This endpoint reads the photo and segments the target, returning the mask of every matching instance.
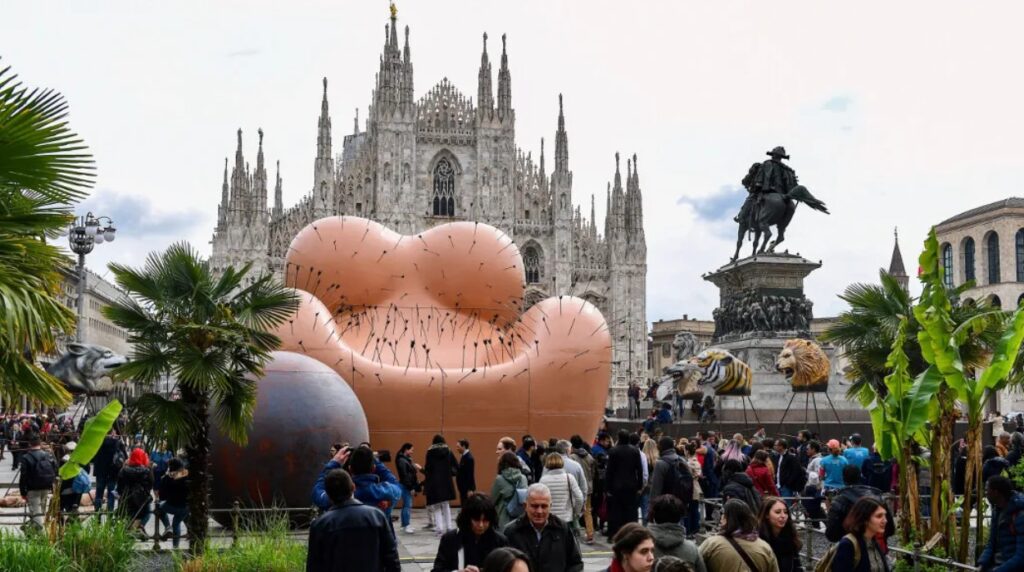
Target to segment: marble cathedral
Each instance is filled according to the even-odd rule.
[[[516,145],[510,69],[504,34],[495,94],[492,82],[492,66],[484,33],[475,104],[445,78],[415,99],[408,25],[404,30],[404,44],[400,46],[396,12],[392,12],[369,109],[362,127],[357,115],[350,133],[343,136],[341,152],[335,155],[326,78],[318,125],[312,188],[298,204],[285,209],[282,199],[282,180],[278,164],[273,203],[268,209],[268,183],[261,131],[254,171],[244,158],[241,129],[233,167],[226,160],[217,223],[213,236],[211,263],[215,270],[252,261],[255,270],[282,274],[287,248],[300,229],[322,217],[346,214],[370,218],[407,235],[454,220],[480,221],[500,229],[512,237],[523,255],[526,307],[548,296],[568,294],[583,297],[600,308],[610,325],[614,347],[609,407],[626,407],[625,391],[630,381],[644,382],[647,370],[646,285],[646,252],[640,182],[636,155],[626,159],[626,174],[620,172],[619,153],[615,153],[614,176],[606,191],[607,208],[603,231],[599,232],[591,199],[589,219],[574,204],[565,116],[560,94],[553,171],[547,172],[543,138],[537,160]]]

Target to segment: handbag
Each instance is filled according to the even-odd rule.
[[[568,495],[570,504],[571,512],[573,518],[578,518],[579,514],[576,509],[575,501],[572,494],[570,474],[566,473],[567,487]]]

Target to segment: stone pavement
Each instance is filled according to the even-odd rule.
[[[440,538],[434,532],[423,528],[428,521],[426,509],[413,509],[412,514],[412,523],[415,531],[412,535],[398,531],[399,552],[403,565],[402,569],[406,572],[430,571]],[[611,551],[610,547],[599,534],[592,545],[581,544],[586,572],[604,571],[610,563]],[[16,532],[25,519],[25,508],[8,508],[0,510],[0,528]],[[8,490],[8,485],[13,484],[10,489],[14,494],[18,491],[15,471],[11,470],[11,458],[8,451],[4,460],[0,462],[0,497]],[[224,529],[211,520],[211,535],[227,535]],[[139,550],[146,550],[152,547],[152,540],[137,544]],[[152,535],[154,528],[154,519],[150,519],[147,530]],[[305,532],[297,532],[296,538],[305,542]],[[224,536],[215,543],[229,543],[229,537]],[[170,549],[170,542],[161,542],[161,546],[166,549]],[[181,548],[187,547],[187,541],[182,540]],[[452,509],[454,519],[458,509]],[[398,517],[398,510],[393,514]]]

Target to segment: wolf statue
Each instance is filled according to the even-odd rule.
[[[51,374],[62,382],[69,392],[75,395],[93,395],[110,391],[100,387],[99,381],[108,376],[118,367],[127,363],[127,358],[114,352],[106,347],[92,344],[70,343],[67,347],[67,352],[55,362],[46,368],[47,373]]]

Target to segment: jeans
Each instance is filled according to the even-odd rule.
[[[159,502],[159,517],[161,522],[165,528],[170,528],[172,532],[172,546],[176,548],[178,547],[181,535],[181,524],[188,514],[188,505],[178,506],[170,504],[166,501]],[[168,515],[174,516],[169,524]]]
[[[803,496],[813,498],[810,500],[801,500],[808,517],[814,520],[823,522],[827,517],[827,515],[822,507],[822,498],[821,493],[817,487],[810,485],[805,488]],[[815,522],[812,526],[817,529],[820,525],[819,522]]]
[[[108,511],[113,511],[115,503],[116,475],[96,474],[96,493],[94,501],[94,508],[99,511],[102,507],[104,498],[106,497]]]
[[[787,499],[791,497],[796,496],[790,488],[783,486],[779,486],[779,490],[781,498]]]
[[[687,505],[683,524],[687,534],[692,535],[696,534],[699,530],[701,521],[700,511],[701,504],[696,499]]]
[[[30,490],[27,494],[27,508],[28,512],[31,516],[31,521],[37,525],[41,530],[45,523],[45,512],[47,511],[50,494],[50,489],[44,489],[40,490]]]
[[[400,517],[401,527],[404,528],[411,525],[411,511],[413,500],[413,496],[412,491],[404,486],[402,486],[402,497],[401,495],[402,507]]]

